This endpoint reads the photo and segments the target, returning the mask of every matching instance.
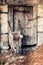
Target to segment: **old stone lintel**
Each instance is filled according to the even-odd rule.
[[[0,0],[0,4],[7,4],[18,5],[32,5],[30,4],[34,5],[32,4],[38,4],[38,0]]]

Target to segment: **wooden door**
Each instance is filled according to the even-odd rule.
[[[35,31],[37,30],[34,29],[33,22],[31,19],[33,18],[33,7],[31,6],[28,7],[14,7],[14,31],[20,31],[23,36],[23,40],[22,41],[23,45],[31,45],[36,44],[36,40],[35,42],[36,38],[36,34],[35,36],[36,32]],[[34,32],[35,32],[35,33],[34,34]]]

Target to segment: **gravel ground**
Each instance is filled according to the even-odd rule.
[[[16,55],[15,53],[9,52],[1,54],[0,55],[0,59],[5,61],[5,64],[3,65],[43,65],[43,45],[41,45],[41,46],[36,49],[37,50],[31,51],[30,51],[25,55],[19,56],[21,55]]]

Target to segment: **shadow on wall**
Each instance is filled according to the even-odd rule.
[[[29,36],[24,35],[22,40],[22,44],[21,48],[23,49],[24,47],[25,49],[28,48],[34,47],[38,44],[33,44],[33,42],[31,46],[30,42],[31,44],[31,37]]]
[[[30,49],[31,51],[31,48],[37,46],[37,44],[33,44],[33,42],[31,46],[30,42],[31,44],[31,37],[29,36],[24,35],[22,41],[21,52],[21,54],[26,54],[26,51],[27,53]]]
[[[31,37],[29,36],[23,35],[22,44],[23,45],[27,45],[28,44],[29,46],[29,43],[27,43],[31,41]]]

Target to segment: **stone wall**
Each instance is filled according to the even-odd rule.
[[[43,5],[41,4],[39,5],[38,6],[38,17],[39,15],[38,22],[38,45],[41,45],[43,42]]]
[[[8,11],[8,6],[6,5],[0,5],[0,10],[1,8],[0,15],[1,19],[0,20],[1,24],[0,22],[1,26],[1,42],[2,48],[4,46],[8,46],[8,13],[7,15]]]

